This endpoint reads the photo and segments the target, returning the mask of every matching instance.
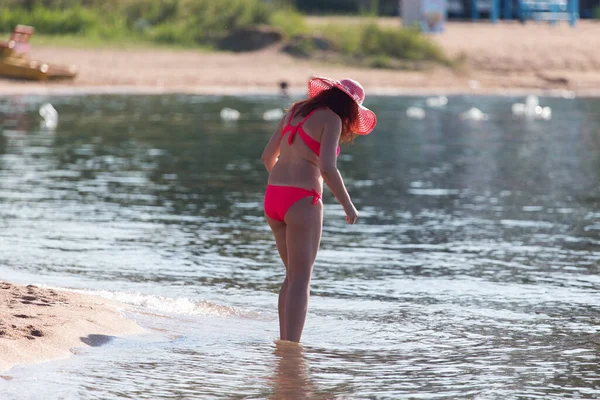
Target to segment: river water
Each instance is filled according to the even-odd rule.
[[[259,155],[277,124],[263,120],[262,113],[290,103],[275,97],[97,95],[64,97],[5,97],[0,100],[0,279],[85,291],[125,302],[125,313],[147,329],[149,334],[115,339],[100,347],[74,349],[74,357],[32,366],[20,366],[6,372],[13,380],[0,380],[1,399],[530,399],[600,398],[600,99],[541,98],[540,103],[553,109],[551,121],[513,118],[510,104],[524,99],[515,97],[455,96],[441,109],[427,108],[423,97],[371,97],[366,103],[379,115],[376,131],[343,148],[338,165],[361,216],[356,226],[346,225],[343,210],[326,191],[323,241],[314,272],[309,310],[301,348],[278,344],[277,293],[285,272],[262,214],[262,198],[267,177]],[[48,101],[59,111],[59,125],[54,132],[40,128],[39,107]],[[490,116],[485,121],[461,120],[460,113],[475,105]],[[408,106],[424,106],[426,114],[423,120],[409,119],[404,112]],[[226,106],[241,112],[239,121],[222,121],[218,113]]]

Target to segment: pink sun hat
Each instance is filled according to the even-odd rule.
[[[350,79],[343,79],[339,81],[324,77],[313,76],[308,83],[308,94],[310,99],[324,91],[335,87],[341,90],[350,96],[358,104],[359,115],[357,121],[352,129],[356,133],[362,135],[367,135],[375,128],[377,121],[375,113],[362,105],[365,97],[365,91],[358,81]]]

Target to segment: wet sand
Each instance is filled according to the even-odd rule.
[[[0,371],[10,369],[13,365],[34,363],[69,356],[72,348],[100,345],[110,340],[112,336],[140,333],[144,330],[133,321],[125,318],[118,310],[118,304],[102,298],[70,292],[38,287],[32,285],[24,286],[17,285],[4,281],[0,281]]]

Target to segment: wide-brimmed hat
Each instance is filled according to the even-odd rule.
[[[313,76],[308,83],[308,94],[310,99],[324,91],[335,87],[346,93],[357,103],[359,112],[358,119],[353,127],[351,128],[353,132],[362,135],[368,135],[374,128],[377,121],[375,113],[362,105],[365,97],[365,93],[363,88],[358,81],[350,79],[343,79],[339,81],[324,77]]]

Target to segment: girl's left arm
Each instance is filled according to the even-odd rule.
[[[267,144],[262,154],[261,158],[266,168],[269,173],[277,161],[280,152],[281,132],[283,127],[283,123],[287,115],[280,120],[277,128]]]

